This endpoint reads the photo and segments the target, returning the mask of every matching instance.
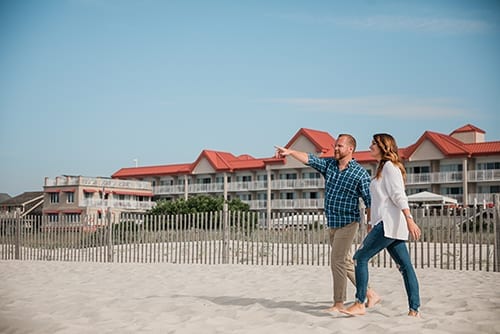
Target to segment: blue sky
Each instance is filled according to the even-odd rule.
[[[193,162],[204,148],[265,158],[274,154],[273,144],[284,145],[302,127],[325,131],[335,136],[339,133],[352,133],[358,140],[358,150],[367,150],[373,133],[388,132],[394,135],[402,148],[412,144],[427,130],[449,134],[454,129],[470,123],[486,131],[486,140],[500,140],[500,1],[267,1],[45,0],[0,0],[0,191],[14,196],[26,191],[42,191],[45,177],[54,178],[59,175],[109,176],[123,167],[142,166]]]

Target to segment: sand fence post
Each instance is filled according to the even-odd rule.
[[[495,241],[494,266],[493,270],[496,272],[500,272],[500,195],[498,194],[494,194],[493,198],[495,223],[494,229]]]
[[[111,210],[108,208],[105,213],[105,219],[108,230],[107,251],[107,262],[113,262],[113,223],[111,219]]]
[[[229,263],[229,239],[228,208],[228,203],[225,201],[223,205],[223,213],[222,218],[223,222],[223,242],[222,259],[222,263],[225,264]]]
[[[21,229],[21,217],[20,210],[18,207],[15,212],[16,229],[15,248],[15,258],[16,260],[20,260],[21,256]]]

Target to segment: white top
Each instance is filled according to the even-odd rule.
[[[375,225],[383,221],[384,225],[384,235],[388,238],[403,240],[408,240],[409,233],[406,221],[402,209],[409,209],[407,196],[405,190],[402,174],[399,168],[390,161],[387,161],[382,170],[381,177],[378,179],[373,178],[370,184],[371,200],[371,224]]]

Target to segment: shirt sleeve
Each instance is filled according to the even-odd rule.
[[[321,174],[325,175],[328,166],[327,161],[326,159],[320,158],[311,153],[308,153],[308,160],[307,165],[315,169],[321,173]]]
[[[361,178],[359,186],[360,187],[359,191],[366,207],[366,208],[370,208],[371,206],[370,185],[370,181],[371,183],[370,177],[366,171],[365,175]]]
[[[401,172],[392,162],[388,161],[384,166],[382,173],[382,178],[385,189],[390,198],[394,205],[400,209],[407,209],[409,208],[407,196],[405,190],[403,179]]]

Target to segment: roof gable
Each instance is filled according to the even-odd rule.
[[[333,156],[333,148],[335,144],[335,139],[327,132],[305,128],[301,128],[292,138],[285,147],[287,148],[291,147],[296,140],[301,136],[305,137],[313,144],[316,149],[316,153],[321,153],[321,156]]]
[[[470,156],[470,152],[467,148],[467,145],[454,138],[450,136],[430,131],[426,131],[418,140],[414,145],[409,146],[405,153],[406,158],[411,159],[411,157],[417,150],[425,141],[429,141],[441,151],[443,155],[448,156],[461,155]]]

